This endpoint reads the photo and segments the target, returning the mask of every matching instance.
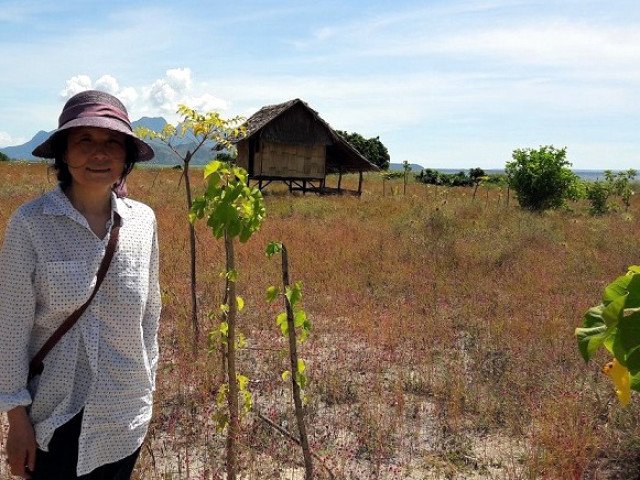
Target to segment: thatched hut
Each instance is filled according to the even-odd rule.
[[[238,153],[237,164],[248,171],[250,180],[257,181],[261,190],[273,181],[281,181],[287,184],[291,190],[327,192],[332,190],[326,184],[326,174],[338,174],[337,190],[342,191],[341,187],[342,173],[360,173],[358,195],[362,190],[362,175],[364,171],[379,170],[377,166],[371,163],[352,146],[332,129],[316,112],[300,99],[295,99],[280,104],[265,106],[249,118],[245,124],[247,134],[242,138],[235,141]]]

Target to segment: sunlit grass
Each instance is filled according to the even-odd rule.
[[[259,412],[295,432],[289,389],[279,376],[284,367],[283,343],[272,319],[279,309],[264,302],[264,290],[281,279],[277,262],[267,260],[263,250],[269,240],[283,241],[289,249],[292,279],[304,281],[304,306],[314,325],[311,338],[301,349],[310,375],[308,417],[312,445],[340,478],[419,478],[615,478],[614,472],[638,470],[633,441],[640,433],[637,405],[621,411],[609,382],[598,371],[604,357],[585,367],[576,349],[573,332],[587,308],[598,302],[603,287],[640,257],[639,204],[635,198],[630,210],[593,219],[584,204],[572,205],[572,210],[536,214],[520,211],[512,195],[507,206],[507,189],[480,189],[474,201],[470,189],[445,189],[410,183],[405,197],[401,180],[385,183],[375,174],[365,178],[363,196],[292,195],[279,186],[265,196],[268,216],[261,231],[238,249],[239,292],[246,302],[239,326],[248,336],[248,348],[240,353],[240,370],[250,378]],[[222,478],[224,439],[209,421],[221,375],[218,355],[209,353],[204,335],[196,359],[191,353],[188,240],[184,187],[178,170],[139,169],[129,180],[130,195],[151,205],[157,214],[161,247],[161,278],[164,308],[161,331],[162,356],[152,431],[138,467],[140,478]],[[301,452],[251,414],[244,421],[242,467],[254,478],[280,478],[276,472],[301,463]],[[22,203],[55,185],[43,165],[0,165],[0,237],[11,212]],[[206,316],[222,302],[223,248],[202,225],[197,225],[200,317],[206,331],[215,320]],[[357,189],[357,176],[345,176],[343,187]],[[199,172],[193,172],[196,191],[201,184]]]

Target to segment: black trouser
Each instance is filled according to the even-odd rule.
[[[36,459],[35,470],[32,476],[32,480],[129,480],[140,451],[139,449],[129,456],[116,462],[100,466],[89,474],[78,477],[76,472],[78,457],[78,442],[81,428],[82,416],[82,411],[67,423],[56,429],[48,447],[48,453],[38,449],[36,453]]]

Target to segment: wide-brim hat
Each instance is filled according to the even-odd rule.
[[[98,127],[120,132],[131,138],[137,150],[137,161],[147,161],[154,157],[154,151],[147,143],[137,137],[133,132],[126,108],[116,97],[105,92],[93,90],[87,90],[73,96],[66,102],[59,118],[58,129],[51,133],[48,139],[35,148],[32,153],[35,156],[45,158],[55,158],[54,146],[56,138],[60,133],[75,127]]]

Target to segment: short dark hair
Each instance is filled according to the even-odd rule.
[[[57,179],[60,187],[64,192],[71,186],[73,179],[64,157],[67,149],[68,131],[59,131],[52,140],[54,155],[54,163],[52,167],[56,172]],[[127,176],[132,170],[135,164],[138,160],[138,151],[132,139],[128,135],[125,139],[125,148],[126,152],[124,169],[119,182],[114,185],[114,190],[123,183]]]

